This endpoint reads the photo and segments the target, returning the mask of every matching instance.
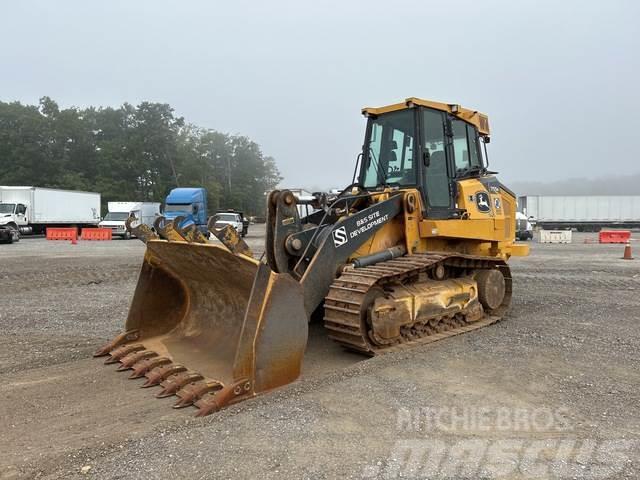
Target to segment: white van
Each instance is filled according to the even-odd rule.
[[[113,236],[119,236],[125,239],[131,238],[130,232],[126,230],[125,222],[131,215],[135,216],[136,220],[133,225],[145,224],[152,227],[156,218],[160,215],[160,208],[161,204],[157,202],[108,202],[108,213],[98,225],[102,228],[111,228]]]

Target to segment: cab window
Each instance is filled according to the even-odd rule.
[[[370,188],[388,184],[415,185],[414,146],[415,131],[413,111],[407,109],[394,112],[386,113],[374,118],[369,119],[369,128],[364,150],[364,168],[361,180],[365,188]]]
[[[453,143],[455,163],[456,171],[459,172],[468,168],[470,164],[469,159],[469,155],[467,139],[467,130],[465,122],[458,120],[452,120],[451,122],[453,138]]]
[[[470,164],[473,168],[474,166],[481,167],[482,165],[481,156],[479,152],[478,134],[476,128],[468,123],[467,125],[467,137],[469,149],[470,157]]]
[[[463,174],[471,167],[482,167],[481,157],[479,153],[478,136],[477,131],[475,127],[463,121],[456,119],[452,119],[451,124],[452,136],[456,173],[459,175]]]

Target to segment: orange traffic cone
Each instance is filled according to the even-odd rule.
[[[631,250],[631,246],[629,241],[627,241],[625,246],[624,253],[622,258],[626,260],[632,260],[633,258]]]

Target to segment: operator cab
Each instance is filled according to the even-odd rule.
[[[438,218],[455,218],[460,214],[456,207],[457,181],[466,178],[483,176],[487,171],[480,147],[482,140],[486,144],[489,138],[488,118],[482,114],[453,105],[411,98],[403,103],[380,108],[367,108],[362,111],[368,119],[359,178],[359,183],[365,190],[379,190],[389,187],[415,187],[421,191],[428,216]]]

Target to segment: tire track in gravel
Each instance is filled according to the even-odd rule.
[[[140,270],[139,265],[108,265],[100,264],[98,265],[72,266],[59,267],[54,270],[7,272],[0,272],[0,281],[3,285],[3,291],[7,293],[14,293],[52,288],[80,286],[107,283],[114,283],[137,278]]]
[[[561,285],[581,287],[592,287],[618,289],[624,288],[629,289],[640,289],[640,276],[633,276],[607,275],[593,274],[589,276],[583,275],[574,275],[562,273],[530,273],[520,272],[515,276],[517,282],[529,283],[533,282],[545,285],[553,284],[554,285]]]

